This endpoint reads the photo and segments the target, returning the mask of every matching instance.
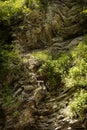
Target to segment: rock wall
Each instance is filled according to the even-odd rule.
[[[53,43],[53,39],[57,37],[57,41],[62,42],[60,41],[64,41],[67,39],[71,39],[84,34],[87,30],[86,26],[87,18],[82,12],[83,10],[84,5],[85,7],[84,1],[75,0],[77,1],[71,0],[56,0],[52,1],[49,1],[46,11],[42,12],[40,10],[36,10],[34,8],[30,13],[26,14],[23,21],[20,25],[16,27],[12,27],[14,33],[13,34],[14,40],[12,41],[18,45],[22,45],[22,51],[26,50],[27,51],[34,49],[43,48],[45,48],[51,46]]]
[[[83,27],[85,27],[84,24],[86,25],[86,20],[87,18],[82,14],[84,3],[83,4],[77,0],[76,1],[72,0],[55,0],[55,3],[54,0],[48,8],[48,12],[47,15],[48,15],[47,19],[50,21],[53,26],[53,29],[57,30],[57,32],[60,36],[64,38],[68,38],[68,40],[71,36],[71,38],[73,37],[77,37],[77,35],[81,35],[84,31],[85,28]]]

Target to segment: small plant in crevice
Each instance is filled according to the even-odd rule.
[[[19,116],[19,111],[17,110],[15,110],[13,114],[14,119],[15,118]]]

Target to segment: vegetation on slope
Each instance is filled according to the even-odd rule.
[[[48,91],[56,91],[58,94],[58,91],[64,87],[67,88],[69,88],[74,91],[72,91],[72,96],[71,100],[68,105],[68,113],[67,115],[71,117],[79,117],[79,119],[81,119],[85,118],[84,114],[87,107],[87,72],[87,42],[81,42],[75,49],[71,51],[67,54],[61,54],[58,58],[54,59],[56,58],[50,56],[49,53],[45,53],[44,55],[42,51],[42,55],[41,57],[41,52],[39,53],[34,54],[34,56],[38,57],[40,59],[44,60],[44,64],[40,67],[39,72],[43,77],[44,80],[47,85],[48,89]],[[45,56],[45,60],[44,58]]]
[[[1,0],[0,3],[0,81],[2,81],[2,79],[5,79],[6,75],[12,70],[14,69],[12,68],[17,69],[14,67],[19,67],[15,65],[17,65],[20,58],[18,55],[18,51],[19,50],[15,49],[15,45],[12,43],[11,28],[13,26],[16,24],[18,24],[22,21],[23,21],[24,14],[30,11],[30,8],[27,8],[25,2],[25,0]],[[37,1],[33,1],[31,2],[35,2]]]
[[[46,52],[41,52],[34,54],[33,55],[44,61],[43,65],[40,67],[39,72],[42,76],[44,80],[48,90],[49,91],[53,92],[54,91],[59,92],[57,91],[63,87],[68,88],[75,90],[72,93],[72,98],[70,102],[69,101],[68,109],[69,111],[68,116],[73,117],[79,117],[79,119],[81,119],[85,118],[84,113],[85,115],[85,111],[87,108],[87,62],[87,41],[81,43],[72,51],[71,51],[67,54],[62,54],[56,58],[48,53]],[[6,79],[8,80],[8,74],[11,73],[17,73],[17,70],[20,64],[20,58],[18,54],[18,51],[16,50],[14,44],[13,46],[11,42],[11,38],[12,37],[8,38],[10,34],[8,33],[12,30],[9,29],[7,29],[13,25],[14,25],[16,19],[18,20],[19,18],[19,22],[21,21],[25,13],[28,11],[28,12],[35,8],[44,10],[42,9],[48,5],[47,1],[38,1],[40,2],[34,0],[30,1],[29,0],[26,4],[24,0],[3,0],[5,1],[0,1],[0,22],[1,28],[0,35],[1,39],[0,44],[0,81],[2,84],[2,81]],[[2,33],[5,34],[6,37],[4,37],[3,38]]]

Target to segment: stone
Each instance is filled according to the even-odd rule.
[[[26,85],[21,87],[25,88],[24,89],[25,92],[26,90],[26,92],[34,90],[34,86],[30,85]]]
[[[45,91],[42,87],[38,87],[35,91],[34,96],[33,97],[36,103],[36,105],[38,105],[40,101],[44,98],[46,94],[46,89]]]
[[[60,126],[56,128],[54,129],[56,130],[61,130],[61,126]]]
[[[14,97],[15,97],[21,94],[21,93],[23,89],[21,88],[20,88],[14,93]]]

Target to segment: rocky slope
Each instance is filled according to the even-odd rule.
[[[1,130],[81,130],[79,129],[84,130],[85,121],[83,122],[76,120],[70,119],[64,115],[64,111],[66,108],[68,104],[69,99],[72,95],[71,94],[71,90],[67,89],[63,91],[57,95],[54,94],[54,95],[48,91],[47,90],[43,80],[38,79],[38,75],[39,76],[37,72],[38,69],[42,63],[40,60],[36,59],[28,54],[28,55],[23,56],[23,61],[24,65],[22,69],[23,74],[16,83],[15,81],[14,84],[14,88],[12,92],[13,94],[13,98],[14,98],[11,102],[10,101],[11,105],[10,107],[2,107],[2,110],[0,110],[0,126]],[[27,71],[27,75],[26,73]]]
[[[69,119],[69,118],[64,115],[64,111],[67,107],[67,105],[71,96],[71,90],[66,89],[61,91],[56,95],[49,92],[46,87],[43,80],[39,78],[38,71],[39,67],[44,63],[40,60],[35,58],[30,54],[32,50],[42,49],[49,48],[49,49],[52,53],[56,51],[57,52],[67,51],[67,50],[71,49],[77,45],[81,40],[82,42],[82,34],[87,31],[86,24],[87,20],[86,16],[82,14],[83,6],[84,3],[82,2],[71,0],[55,0],[49,2],[49,6],[47,8],[46,12],[42,12],[38,10],[34,10],[30,12],[31,13],[25,15],[23,22],[21,22],[19,26],[12,27],[12,35],[14,39],[13,41],[19,49],[20,50],[22,59],[21,70],[14,76],[13,77],[11,85],[13,88],[11,97],[8,97],[9,105],[8,104],[4,104],[4,101],[1,94],[0,95],[0,103],[1,107],[0,112],[0,130],[84,130],[84,125],[85,125],[87,129],[87,121],[83,121],[83,122],[76,120]]]
[[[26,14],[23,22],[18,26],[14,28],[13,26],[13,30],[14,44],[15,42],[18,46],[20,44],[22,47],[22,51],[27,51],[32,49],[43,48],[50,46],[56,42],[59,44],[60,43],[66,41],[65,44],[70,44],[65,40],[69,40],[74,38],[75,37],[83,35],[87,30],[86,25],[87,19],[86,15],[82,13],[83,9],[83,6],[85,6],[84,1],[75,0],[77,1],[70,0],[66,1],[67,0],[56,0],[52,1],[49,1],[49,3],[45,12],[41,12],[40,10],[33,9],[30,13]]]

